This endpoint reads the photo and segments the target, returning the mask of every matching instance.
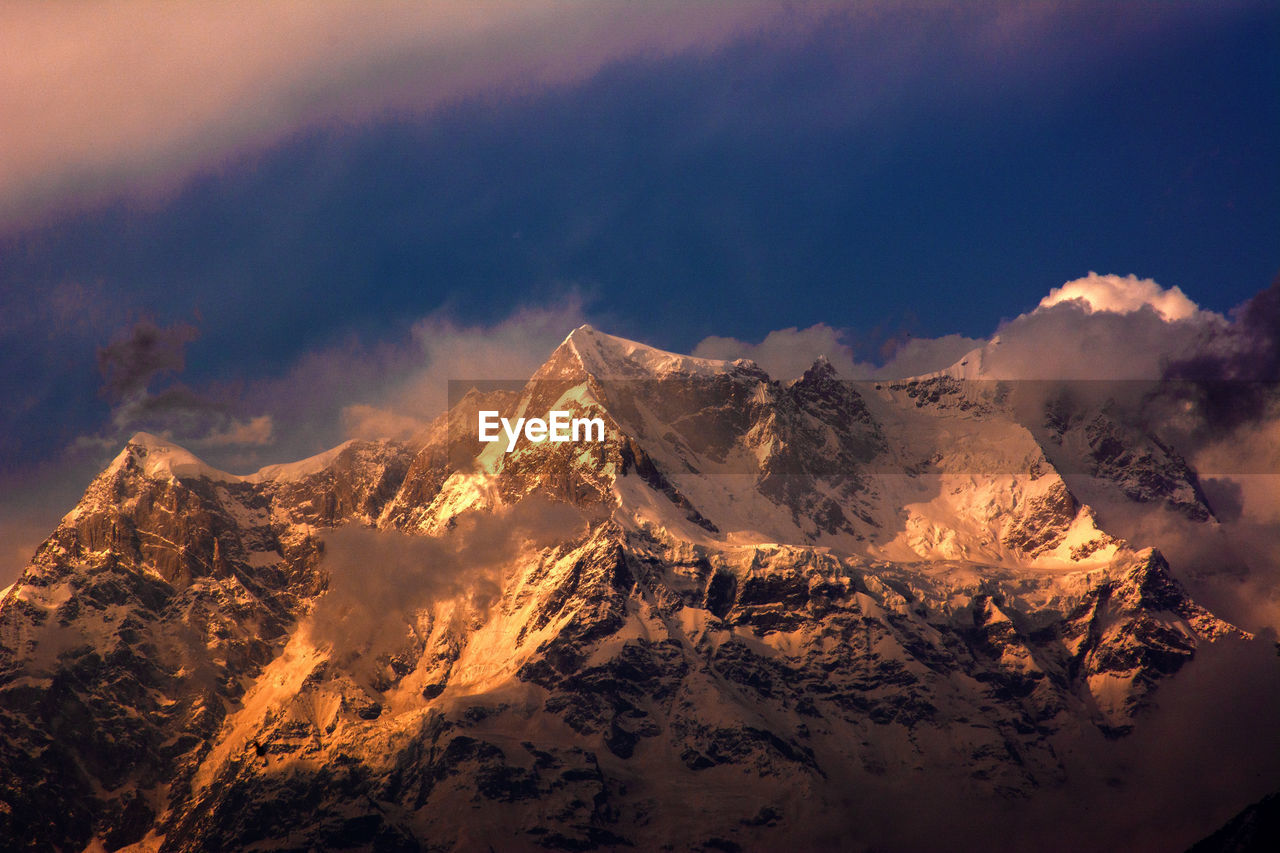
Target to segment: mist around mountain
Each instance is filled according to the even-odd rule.
[[[904,378],[865,379],[835,351],[788,380],[750,359],[680,356],[580,326],[519,384],[467,386],[444,415],[401,439],[352,440],[310,459],[234,476],[156,434],[135,434],[50,535],[0,605],[0,834],[21,849],[191,850],[229,849],[1178,850],[1209,836],[1237,813],[1280,789],[1280,668],[1274,523],[1247,476],[1274,477],[1278,402],[1267,342],[1267,294],[1230,321],[1199,317],[1170,291],[1140,293],[1137,308],[1104,300],[1136,288],[1104,280],[1055,296],[946,368]],[[1092,316],[1144,345],[1158,333],[1165,348],[1151,370],[1056,378],[1018,350],[1050,328]],[[561,410],[604,420],[604,442],[484,444],[475,435],[480,410],[514,418]]]

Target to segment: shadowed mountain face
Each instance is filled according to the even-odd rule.
[[[210,468],[182,449],[140,433],[91,485],[0,605],[0,836],[34,849],[515,849],[1015,849],[1050,838],[1050,847],[1109,840],[1133,850],[1191,843],[1250,800],[1225,792],[1200,815],[1154,815],[1132,769],[1144,730],[1200,649],[1252,641],[1188,597],[1158,550],[1135,548],[1105,531],[1061,474],[1089,472],[1095,491],[1167,507],[1209,532],[1216,523],[1192,471],[1172,448],[1103,407],[1040,406],[1029,420],[1005,387],[942,375],[901,382],[851,385],[822,360],[792,384],[776,383],[751,362],[714,362],[665,353],[584,328],[574,331],[520,392],[472,392],[415,445],[351,442],[316,458],[239,477]],[[530,418],[558,409],[605,422],[603,442],[482,443],[475,438],[479,410]],[[1092,822],[1059,821],[1091,808]]]

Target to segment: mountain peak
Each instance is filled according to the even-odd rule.
[[[106,470],[113,473],[125,467],[131,458],[145,477],[153,479],[184,478],[205,478],[216,482],[237,483],[253,483],[298,480],[323,470],[333,463],[341,453],[355,442],[349,440],[321,453],[293,462],[268,465],[251,474],[242,476],[226,472],[207,463],[185,448],[172,441],[151,433],[141,431],[134,434]]]
[[[172,477],[203,477],[217,481],[238,481],[240,478],[209,465],[189,451],[173,442],[151,433],[140,431],[132,436],[107,470],[112,471],[120,470],[131,458],[147,478],[164,479]]]
[[[824,354],[818,356],[806,371],[804,377],[810,379],[820,377],[835,377],[838,375],[835,368]]]
[[[127,444],[141,447],[162,449],[171,448],[175,448],[182,449],[175,443],[155,434],[143,431],[138,431],[128,439]]]
[[[546,378],[579,369],[598,379],[660,378],[677,374],[711,376],[731,371],[739,362],[699,358],[666,351],[624,338],[601,332],[585,323],[570,333],[538,372],[537,378]]]

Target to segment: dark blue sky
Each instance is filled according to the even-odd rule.
[[[709,334],[757,340],[778,327],[829,323],[871,357],[876,343],[895,334],[988,336],[1003,319],[1030,310],[1049,289],[1088,272],[1134,273],[1183,290],[1204,308],[1225,312],[1265,287],[1280,269],[1280,17],[1273,4],[1243,4],[1228,13],[1198,14],[1192,5],[1163,4],[1173,12],[1110,14],[1117,4],[1065,4],[1028,44],[976,46],[943,15],[876,26],[837,16],[815,29],[768,30],[708,49],[619,59],[584,79],[507,95],[466,96],[445,108],[368,120],[309,125],[265,149],[229,156],[159,201],[108,201],[0,229],[0,390],[11,403],[0,421],[0,469],[26,471],[59,454],[80,435],[109,433],[96,352],[140,319],[192,325],[200,336],[187,346],[182,382],[231,405],[244,384],[284,374],[306,354],[344,345],[363,351],[404,342],[414,321],[445,308],[462,324],[494,324],[520,307],[580,294],[597,326],[666,348],[688,351]]]

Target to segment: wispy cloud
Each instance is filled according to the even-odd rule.
[[[196,327],[182,323],[161,327],[150,320],[142,320],[120,333],[97,353],[98,366],[103,378],[102,394],[112,403],[111,422],[104,432],[81,437],[82,445],[112,447],[118,445],[128,434],[143,429],[195,447],[219,447],[269,444],[272,437],[272,417],[261,414],[242,420],[236,417],[234,401],[211,391],[197,391],[178,382],[177,378],[185,368],[185,347],[200,335]]]
[[[803,329],[793,327],[772,331],[758,345],[728,337],[713,336],[703,339],[695,348],[693,354],[699,357],[725,359],[747,358],[753,360],[776,380],[784,381],[800,376],[820,357],[825,357],[842,376],[849,379],[902,378],[941,370],[953,364],[967,352],[983,345],[985,341],[955,334],[934,338],[910,338],[895,341],[887,348],[883,362],[879,364],[856,358],[854,349],[842,331],[822,323]]]
[[[327,0],[239,4],[126,0],[12,0],[0,5],[0,181],[0,224],[30,221],[74,205],[91,204],[126,193],[138,198],[167,192],[192,176],[326,122],[351,123],[393,116],[419,115],[467,97],[498,92],[508,94],[581,81],[614,60],[714,50],[733,40],[766,31],[783,39],[838,14],[869,34],[857,55],[871,55],[867,69],[887,96],[899,92],[939,55],[960,68],[975,92],[1008,87],[1024,77],[1074,70],[1190,17],[1204,18],[1258,2],[1238,0],[1191,11],[1178,4],[1023,3],[932,3],[913,0],[680,2],[671,0],[620,3],[595,0],[471,0]]]
[[[585,530],[584,516],[573,506],[533,497],[489,515],[469,513],[461,515],[449,532],[436,536],[412,535],[391,531],[348,526],[325,534],[323,567],[329,575],[329,586],[306,624],[313,641],[331,644],[338,656],[349,660],[364,658],[364,667],[374,669],[377,656],[392,653],[410,643],[424,612],[442,599],[464,598],[473,610],[485,613],[501,591],[503,575],[522,554],[571,540]]]
[[[98,351],[98,364],[105,380],[104,392],[117,399],[125,399],[144,392],[154,378],[166,372],[181,372],[185,366],[184,347],[198,336],[198,330],[186,323],[163,328],[149,321],[141,321]]]
[[[342,419],[348,438],[411,437],[447,408],[449,382],[455,380],[527,380],[571,330],[587,320],[581,298],[573,293],[550,306],[522,308],[491,325],[461,325],[445,311],[433,313],[415,323],[410,341],[411,365],[375,399],[352,403],[342,409]]]
[[[449,382],[462,379],[526,380],[573,328],[587,321],[582,298],[573,291],[543,306],[514,308],[511,313],[488,324],[462,324],[445,308],[417,319],[406,339],[366,345],[352,339],[304,353],[276,373],[246,384],[184,384],[185,348],[200,332],[188,323],[161,326],[144,319],[121,331],[97,353],[102,395],[112,404],[108,421],[78,437],[73,452],[114,453],[132,433],[143,429],[208,455],[211,462],[239,472],[321,451],[346,438],[411,440],[447,408]]]
[[[162,191],[197,170],[278,141],[301,128],[326,120],[356,121],[401,112],[422,112],[470,95],[499,89],[514,91],[582,79],[614,58],[713,46],[771,21],[800,14],[788,4],[765,0],[721,4],[672,2],[604,3],[588,0],[475,1],[339,0],[318,3],[298,0],[258,4],[195,3],[152,0],[61,2],[18,0],[0,5],[0,110],[6,129],[0,136],[0,223],[71,200],[94,201],[128,188],[134,193]]]

